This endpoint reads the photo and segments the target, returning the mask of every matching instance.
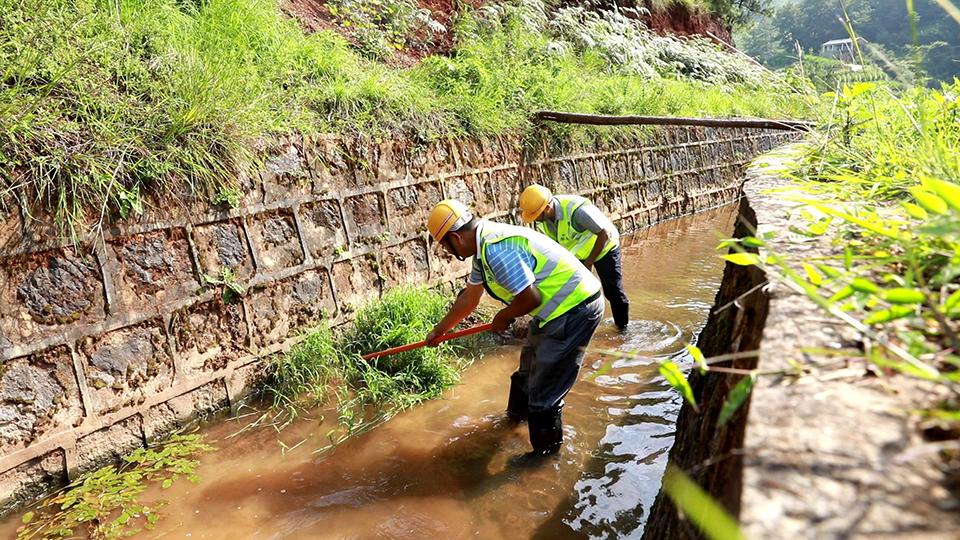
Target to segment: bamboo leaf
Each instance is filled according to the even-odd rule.
[[[676,506],[712,540],[746,540],[735,520],[714,500],[675,466],[670,463],[664,475],[663,488]]]
[[[596,371],[588,376],[587,379],[594,379],[604,374],[610,370],[614,361],[608,359]]]
[[[907,202],[903,202],[902,205],[906,212],[912,217],[919,220],[926,220],[928,216],[928,212],[920,206],[912,203]]]
[[[953,183],[943,181],[934,179],[927,179],[926,184],[930,186],[945,203],[955,210],[960,210],[960,186]]]
[[[845,286],[831,297],[827,302],[834,303],[843,300],[854,294],[853,288],[849,286]]]
[[[747,266],[758,264],[759,259],[757,255],[750,253],[734,253],[732,254],[723,255],[722,258],[730,262],[738,265]]]
[[[761,247],[766,246],[764,242],[752,236],[748,236],[741,239],[742,244],[749,247]]]
[[[887,322],[907,316],[914,313],[914,309],[910,307],[898,305],[895,305],[890,308],[877,311],[874,311],[863,323],[867,325]]]
[[[877,293],[880,291],[879,287],[867,279],[858,277],[853,279],[851,286],[855,291],[870,293]]]
[[[885,300],[891,303],[898,304],[914,304],[923,303],[926,299],[926,295],[922,292],[914,289],[906,288],[895,288],[883,292],[881,296]]]
[[[671,361],[667,361],[662,363],[659,369],[660,373],[671,386],[679,391],[684,398],[693,406],[695,411],[699,412],[691,387],[676,363]]]
[[[803,261],[802,265],[810,282],[814,285],[818,287],[823,283],[823,278],[821,274],[811,265]]]
[[[843,276],[840,272],[832,267],[824,264],[817,264],[816,267],[827,276],[832,279],[834,279]]]
[[[721,427],[727,423],[732,417],[734,413],[738,410],[750,395],[757,378],[757,373],[755,369],[747,376],[741,379],[730,392],[722,408],[717,421],[717,427]]]
[[[945,311],[950,311],[957,307],[960,307],[960,289],[949,296],[945,302],[943,306]]]
[[[853,258],[852,250],[848,245],[844,249],[844,266],[847,271],[850,271],[852,267],[852,256]]]
[[[699,348],[693,345],[687,345],[687,349],[696,362],[698,363],[701,374],[705,374],[708,369],[704,356]]]
[[[36,513],[32,512],[28,512],[23,516],[21,520],[23,524],[29,524],[33,519]]]
[[[841,212],[820,204],[812,205],[824,213],[843,219],[845,221],[856,224],[869,231],[897,240],[905,240],[903,236],[896,231],[858,217]]]
[[[945,214],[948,208],[946,202],[936,195],[921,190],[917,188],[911,188],[911,193],[922,208],[929,212],[937,214]]]

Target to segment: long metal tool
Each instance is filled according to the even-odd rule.
[[[377,352],[371,353],[361,357],[366,360],[399,353],[422,347],[426,345],[426,340],[414,343],[400,346]],[[443,335],[437,339],[438,343],[490,330],[493,323],[487,323],[481,325]]]

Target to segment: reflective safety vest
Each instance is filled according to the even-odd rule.
[[[496,281],[487,258],[487,247],[511,237],[521,237],[530,253],[535,257],[536,265],[533,270],[535,279],[534,285],[541,294],[541,303],[530,314],[540,320],[541,326],[565,313],[601,290],[601,285],[598,279],[575,259],[572,254],[554,243],[548,238],[528,228],[483,221],[480,225],[478,254],[483,272],[483,280],[487,290],[493,297],[507,304],[513,301],[514,296]]]
[[[589,230],[577,231],[572,224],[573,213],[582,206],[591,203],[587,198],[574,195],[555,195],[554,198],[558,203],[556,210],[557,230],[555,236],[543,222],[536,222],[537,229],[555,240],[581,260],[587,259],[593,250],[598,236]],[[598,260],[604,256],[611,250],[619,245],[619,233],[614,225],[605,217],[604,229],[607,233],[608,237],[606,244],[597,257]]]

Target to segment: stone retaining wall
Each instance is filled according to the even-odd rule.
[[[524,149],[517,139],[442,140],[419,148],[406,141],[372,141],[323,136],[284,141],[256,178],[240,178],[246,192],[236,209],[215,208],[186,192],[173,201],[157,201],[140,216],[101,229],[93,241],[77,245],[54,238],[41,212],[19,207],[0,215],[0,513],[176,429],[197,415],[236,403],[261,377],[260,357],[289,348],[297,339],[297,330],[324,320],[336,325],[348,321],[356,307],[400,283],[445,283],[464,275],[469,268],[431,247],[425,228],[426,212],[441,198],[458,198],[486,217],[517,224],[519,214],[513,207],[523,186],[539,181],[561,192],[589,196],[625,232],[735,199],[740,191],[743,166],[758,154],[794,137],[793,133],[750,129],[662,128],[645,139],[551,155],[546,147]],[[247,294],[225,303],[222,286],[202,286],[204,275],[241,283]]]

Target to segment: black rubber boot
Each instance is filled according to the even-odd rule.
[[[507,413],[510,420],[518,422],[527,419],[529,412],[527,388],[527,374],[518,371],[511,375],[511,384],[508,398]]]
[[[529,417],[529,428],[530,440],[535,452],[541,454],[551,453],[559,449],[563,439],[562,426],[562,403],[554,407],[548,409],[530,410]]]

